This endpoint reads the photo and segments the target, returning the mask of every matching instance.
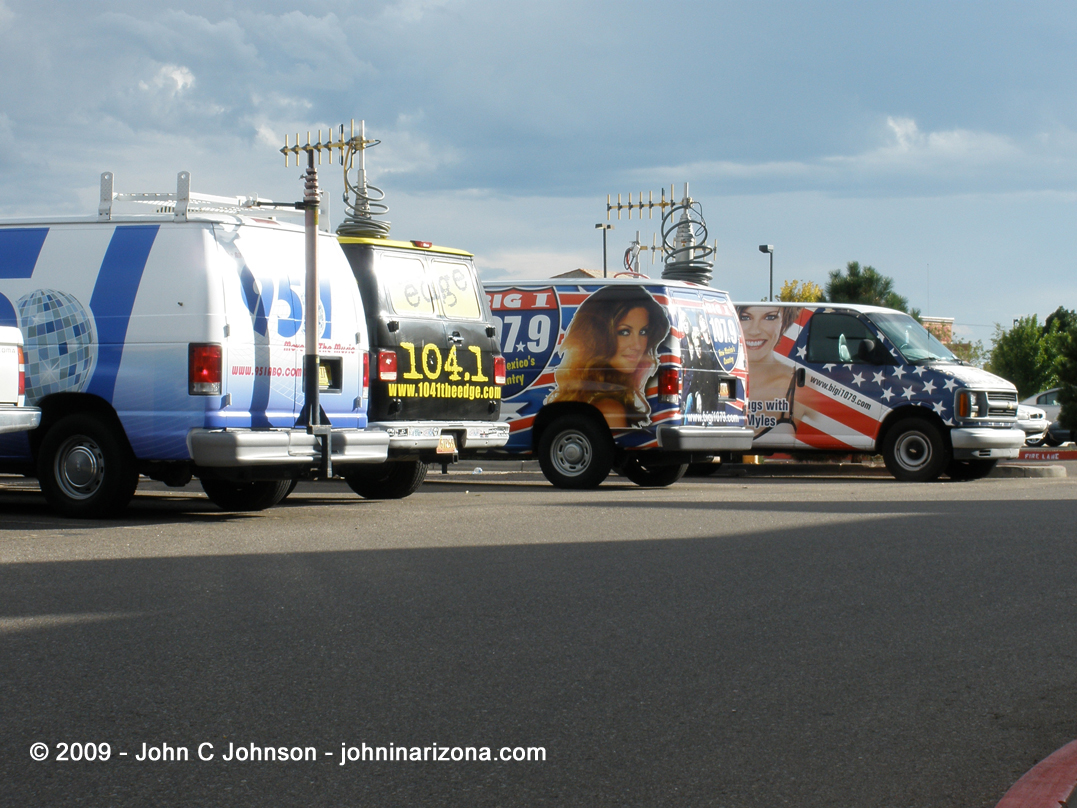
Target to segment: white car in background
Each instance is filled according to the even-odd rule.
[[[1026,433],[1026,446],[1040,446],[1044,441],[1046,431],[1050,422],[1044,409],[1023,403],[1018,405],[1017,426]]]
[[[1060,387],[1056,387],[1048,390],[1042,391],[1034,395],[1023,400],[1021,404],[1031,405],[1040,408],[1045,412],[1047,421],[1051,422],[1058,419],[1061,406],[1059,401]]]
[[[40,424],[41,414],[40,409],[25,406],[25,373],[22,334],[18,328],[9,326],[0,326],[0,433],[23,431],[35,428]]]

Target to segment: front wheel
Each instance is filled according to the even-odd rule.
[[[397,461],[374,465],[357,465],[349,469],[344,475],[346,482],[354,492],[367,499],[400,499],[411,495],[421,486],[427,474],[428,464],[421,461]]]
[[[972,459],[970,460],[951,460],[946,469],[947,476],[954,481],[965,481],[981,479],[988,476],[994,469],[998,463],[998,459]]]
[[[259,511],[272,507],[284,499],[290,490],[292,483],[291,479],[242,482],[235,482],[200,479],[203,490],[211,501],[223,510],[240,512]]]
[[[887,435],[883,445],[883,455],[886,466],[895,479],[905,482],[925,482],[937,479],[950,462],[950,453],[939,429],[931,422],[923,418],[910,417],[896,423]]]
[[[93,415],[73,414],[62,418],[47,431],[38,452],[37,465],[39,483],[48,503],[65,516],[84,518],[100,518],[114,515],[125,508],[130,501],[137,486],[138,474],[131,451],[118,430]]]
[[[545,429],[539,442],[538,460],[543,474],[555,487],[567,489],[588,489],[597,487],[611,472],[613,461],[613,443],[605,424],[600,425],[593,419],[578,415],[566,415],[557,419]]]
[[[675,483],[683,477],[689,468],[689,464],[671,465],[652,465],[643,463],[638,457],[630,455],[620,467],[620,473],[627,478],[638,485],[646,487],[666,487]]]
[[[1046,446],[1054,448],[1055,447],[1061,446],[1064,441],[1060,439],[1054,437],[1049,433],[1045,433],[1043,440],[1043,442]]]

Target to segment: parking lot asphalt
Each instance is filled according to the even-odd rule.
[[[124,519],[88,524],[51,515],[31,480],[0,478],[0,679],[5,729],[0,735],[0,804],[144,806],[293,805],[712,805],[727,808],[878,805],[992,807],[1030,768],[1077,737],[1073,651],[1077,644],[1077,595],[1072,574],[1075,482],[1067,477],[901,485],[877,470],[846,464],[832,478],[774,470],[766,476],[691,478],[667,489],[642,489],[613,476],[598,491],[561,492],[545,482],[534,463],[433,469],[427,484],[407,501],[359,500],[343,483],[304,483],[279,507],[250,515],[220,512],[192,485],[179,490],[145,482]],[[543,764],[340,764],[341,747],[364,744],[542,746],[550,756]],[[290,765],[222,761],[231,744],[317,746],[322,762]],[[110,763],[30,761],[32,743],[111,741]],[[134,760],[143,743],[188,747],[190,762],[156,765]],[[214,760],[197,758],[202,742],[213,744]]]

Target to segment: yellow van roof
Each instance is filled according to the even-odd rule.
[[[443,247],[435,245],[425,246],[429,242],[400,241],[366,237],[346,237],[338,237],[338,241],[342,244],[360,244],[411,250],[422,252],[437,252],[445,254],[473,257],[473,253],[453,248]]]

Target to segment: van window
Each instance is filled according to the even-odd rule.
[[[870,340],[874,346],[876,337],[867,327],[855,317],[847,314],[817,312],[811,318],[809,328],[807,358],[808,363],[828,364],[870,363],[868,359],[860,357],[860,344],[862,340]]]
[[[440,260],[434,260],[431,264],[431,272],[433,285],[441,299],[445,316],[456,319],[479,319],[483,316],[481,306],[471,267],[463,262]]]
[[[394,312],[403,315],[424,315],[431,316],[436,314],[435,302],[422,261],[416,258],[386,253],[380,256],[379,281],[387,289]]]

